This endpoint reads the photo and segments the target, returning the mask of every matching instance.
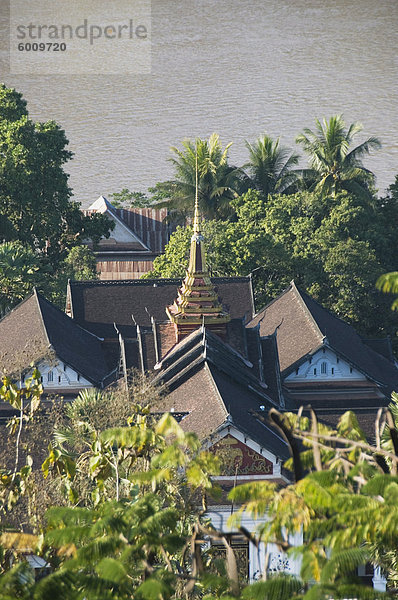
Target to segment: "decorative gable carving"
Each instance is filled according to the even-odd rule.
[[[348,380],[365,381],[366,377],[360,372],[347,362],[339,357],[328,347],[324,347],[302,363],[291,373],[285,379],[286,382],[301,381],[335,381]]]
[[[43,361],[37,366],[42,378],[42,382],[45,393],[46,392],[59,389],[68,389],[79,390],[83,388],[90,388],[94,385],[78,373],[68,365],[56,359],[49,362]]]
[[[213,445],[210,449],[220,459],[221,465],[221,476],[252,475],[273,475],[273,463],[262,455],[258,453],[231,435],[228,434]]]

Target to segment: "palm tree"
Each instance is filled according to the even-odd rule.
[[[246,141],[246,146],[249,151],[250,160],[242,168],[247,170],[249,175],[248,180],[249,185],[263,194],[265,198],[274,193],[287,193],[292,190],[293,184],[297,181],[298,175],[291,167],[298,164],[299,156],[295,154],[291,154],[289,150],[280,146],[279,143],[280,137],[275,142],[269,135],[264,135],[257,140],[253,145]]]
[[[376,282],[376,287],[380,290],[385,293],[398,293],[398,271],[386,273],[380,276]],[[398,299],[397,297],[391,305],[392,310],[398,310]]]
[[[200,208],[205,218],[228,218],[233,212],[230,204],[232,199],[237,195],[239,188],[239,170],[228,164],[228,150],[231,144],[229,144],[223,149],[218,135],[213,133],[208,140],[198,138],[194,141],[186,140],[182,143],[183,149],[181,150],[175,147],[171,149],[175,156],[170,159],[175,168],[175,179],[165,182],[162,186],[169,196],[169,200],[156,206],[166,206],[170,209],[185,214],[193,210],[196,186],[196,162],[198,170],[198,193]]]
[[[364,128],[360,123],[354,122],[347,129],[342,115],[331,116],[328,122],[325,118],[321,122],[317,119],[315,131],[307,128],[296,138],[296,142],[301,145],[309,157],[310,169],[303,172],[304,176],[314,181],[314,189],[324,195],[331,193],[334,198],[337,191],[344,189],[359,196],[370,196],[370,188],[375,178],[373,173],[363,167],[361,159],[372,150],[381,148],[380,141],[375,137],[371,137],[359,145],[350,150],[353,138]]]

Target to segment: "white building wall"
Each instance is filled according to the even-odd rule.
[[[282,550],[275,544],[266,544],[261,542],[258,548],[249,541],[249,582],[260,580],[265,568],[270,572],[274,573],[279,572],[285,572],[295,576],[300,577],[301,565],[302,561],[300,556],[293,557]],[[236,528],[229,526],[229,520],[231,516],[231,507],[220,506],[212,508],[207,514],[216,529],[225,533],[237,531]],[[245,511],[241,519],[241,525],[254,535],[258,532],[261,525],[264,521],[266,517],[259,519],[255,519]],[[375,567],[374,572],[374,576],[372,580],[374,589],[382,592],[386,592],[386,580],[379,567]],[[289,535],[288,541],[291,546],[296,547],[303,545],[303,537],[302,532],[298,532],[293,535]]]
[[[249,580],[252,582],[261,578],[265,568],[274,572],[279,571],[287,572],[293,575],[299,576],[301,567],[301,558],[293,558],[289,556],[274,544],[268,544],[260,543],[258,548],[249,541]],[[231,511],[230,507],[213,507],[207,514],[215,528],[220,531],[229,532],[237,531],[237,529],[228,525],[229,518],[231,517]],[[241,525],[255,535],[264,519],[255,519],[245,511],[241,519]],[[289,543],[294,546],[302,545],[303,541],[302,534],[299,532],[293,536],[289,536]]]

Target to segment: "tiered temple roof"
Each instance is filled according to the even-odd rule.
[[[177,298],[172,305],[166,308],[167,315],[175,327],[176,341],[178,342],[202,325],[225,338],[226,325],[231,319],[230,315],[225,311],[220,303],[213,284],[207,271],[204,241],[200,228],[198,201],[196,197],[193,233],[191,240],[189,265],[184,281],[178,292]]]

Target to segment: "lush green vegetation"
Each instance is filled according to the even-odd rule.
[[[347,126],[340,115],[316,124],[315,130],[307,129],[296,139],[308,156],[310,169],[297,169],[298,155],[266,135],[253,142],[247,142],[248,161],[241,167],[231,165],[228,158],[229,143],[225,148],[215,133],[207,140],[184,141],[181,148],[172,148],[173,180],[159,183],[149,189],[149,195],[134,193],[126,189],[113,195],[116,204],[168,206],[171,220],[182,223],[173,236],[164,254],[155,261],[152,276],[182,276],[187,262],[189,228],[184,228],[192,213],[198,169],[198,193],[208,245],[209,263],[213,275],[245,275],[252,273],[258,308],[285,288],[292,278],[323,304],[354,325],[365,335],[395,334],[396,318],[387,310],[387,301],[373,287],[381,273],[393,271],[397,263],[394,225],[398,208],[397,184],[391,186],[387,198],[376,197],[374,176],[362,166],[362,158],[381,144],[372,136],[354,148],[352,142],[362,128],[357,122]],[[109,233],[110,224],[104,215],[84,216],[78,204],[72,200],[64,165],[71,157],[64,133],[55,122],[37,123],[31,121],[21,94],[2,85],[0,89],[0,236],[3,243],[0,253],[0,271],[4,284],[0,290],[0,310],[3,314],[25,296],[34,285],[62,307],[67,277],[79,279],[96,277],[94,257],[81,243],[89,238],[95,242]]]
[[[394,225],[398,211],[397,180],[389,189],[386,197],[377,197],[374,175],[362,165],[362,159],[369,152],[380,148],[380,141],[372,136],[357,146],[353,146],[353,140],[363,128],[358,122],[347,126],[340,115],[321,122],[317,120],[315,130],[306,128],[296,139],[308,156],[310,169],[297,169],[298,156],[265,134],[253,143],[246,142],[250,159],[241,169],[228,164],[228,144],[224,151],[217,135],[207,140],[184,141],[182,150],[173,147],[175,180],[156,185],[164,194],[160,205],[168,206],[180,225],[172,236],[164,254],[155,260],[153,270],[144,277],[183,277],[187,263],[190,234],[189,223],[195,191],[196,163],[198,170],[198,196],[204,220],[203,228],[207,242],[208,263],[212,276],[253,275],[254,290],[258,310],[282,291],[292,279],[322,304],[353,325],[365,336],[391,335],[394,344],[398,320],[389,310],[388,301],[375,288],[376,281],[385,272],[393,271],[398,261]]]
[[[301,578],[269,574],[265,565],[262,580],[250,585],[240,579],[230,537],[214,529],[205,517],[208,499],[221,493],[211,476],[218,474],[219,464],[193,434],[185,433],[169,414],[155,419],[148,409],[160,405],[163,391],[152,388],[144,378],[104,393],[85,391],[72,405],[55,404],[51,411],[40,412],[41,378],[36,370],[21,391],[9,378],[3,378],[0,399],[13,405],[17,415],[8,423],[9,440],[2,450],[0,469],[0,508],[2,519],[0,546],[0,600],[22,598],[79,600],[110,599],[165,600],[175,598],[266,600],[346,598],[380,598],[384,595],[361,585],[353,571],[366,561],[384,568],[393,596],[398,578],[397,536],[398,458],[397,404],[377,416],[374,446],[368,444],[352,413],[345,414],[335,431],[320,426],[313,412],[309,418],[272,411],[273,422],[290,443],[295,484],[282,488],[270,483],[246,484],[230,493],[234,504],[265,518],[256,535],[239,527],[239,510],[233,520],[239,532],[255,543],[271,541],[283,552],[302,555]],[[374,137],[351,149],[352,140],[361,128],[357,123],[347,127],[340,116],[305,130],[297,139],[309,157],[310,169],[297,170],[297,155],[266,135],[247,145],[249,157],[243,168],[228,164],[228,150],[215,134],[208,140],[187,141],[173,151],[174,179],[151,187],[149,197],[124,190],[114,196],[119,203],[164,202],[185,225],[192,212],[196,176],[212,275],[252,275],[258,305],[266,303],[294,279],[317,299],[369,336],[395,332],[396,323],[384,297],[374,288],[377,278],[382,289],[397,293],[395,226],[398,209],[398,177],[383,199],[376,195],[374,176],[363,168],[362,157],[380,144]],[[90,237],[94,242],[110,230],[102,216],[84,217],[71,196],[63,166],[71,157],[64,132],[54,123],[32,123],[20,94],[1,85],[0,94],[0,311],[5,312],[36,286],[59,302],[68,277],[85,278],[95,276],[95,258],[81,242]],[[191,229],[180,225],[163,255],[155,261],[153,277],[184,275]],[[30,550],[44,557],[52,569],[38,581],[24,558]],[[291,548],[288,533],[304,532],[303,547]],[[225,548],[225,561],[213,556],[211,543],[216,541]],[[40,441],[51,438],[50,447],[43,449]]]
[[[319,423],[315,414],[311,409],[309,416],[285,413],[281,414],[272,408],[270,415],[271,420],[290,445],[292,457],[288,462],[295,475],[295,483],[279,490],[272,484],[262,482],[249,484],[236,488],[231,495],[234,500],[242,503],[241,511],[248,510],[257,515],[266,514],[270,517],[258,527],[261,539],[274,543],[289,554],[302,556],[301,575],[304,582],[313,582],[304,597],[309,599],[322,598],[381,598],[384,594],[365,588],[356,574],[357,567],[367,562],[380,566],[387,577],[391,595],[396,595],[396,584],[398,575],[396,538],[398,522],[396,495],[398,491],[397,397],[395,393],[389,410],[380,409],[375,424],[375,445],[369,444],[353,412],[344,413],[335,431]],[[299,548],[292,548],[289,534],[303,532],[303,545]],[[300,452],[300,442],[308,449]],[[239,514],[233,519],[239,523]]]
[[[299,155],[290,153],[288,149],[284,148],[279,145],[279,138],[275,142],[270,136],[264,135],[253,144],[246,142],[246,146],[249,152],[249,161],[244,165],[243,169],[247,171],[247,184],[250,188],[258,190],[264,198],[268,198],[269,195],[279,193],[286,193],[290,190],[294,190],[297,186],[299,172],[292,168],[298,164],[299,159]]]
[[[344,414],[335,431],[319,424],[313,411],[307,416],[270,411],[273,423],[290,444],[295,482],[287,487],[264,481],[237,486],[230,494],[235,507],[228,536],[212,527],[206,518],[208,498],[219,498],[220,490],[212,478],[219,473],[219,460],[210,452],[203,451],[197,436],[184,432],[171,415],[151,416],[148,405],[160,406],[163,390],[150,387],[144,378],[132,379],[127,392],[125,384],[106,392],[86,391],[70,406],[55,405],[52,411],[40,414],[41,376],[36,370],[21,391],[6,377],[0,390],[0,398],[9,402],[19,413],[9,423],[10,439],[2,460],[0,483],[0,509],[3,517],[0,544],[0,600],[15,598],[90,600],[101,598],[160,600],[183,598],[270,600],[348,598],[371,599],[393,596],[398,575],[396,542],[398,531],[398,463],[397,396],[389,410],[380,411],[375,424],[376,446],[369,445],[352,412]],[[231,541],[235,535],[246,536],[254,543],[273,542],[285,556],[302,556],[300,577],[270,572],[266,559],[260,581],[250,584],[238,576],[237,561]],[[364,586],[355,574],[356,567],[367,562],[383,567],[391,589],[386,595]],[[45,433],[52,439],[40,473],[37,469],[37,432]],[[28,551],[42,556],[49,566],[37,580],[25,557]],[[239,525],[243,509],[259,517],[257,532],[249,532]],[[303,546],[293,548],[289,534],[303,533]],[[212,542],[224,545],[225,559],[214,555]]]
[[[332,116],[328,122],[325,118],[322,123],[317,119],[315,132],[307,127],[296,139],[297,143],[301,144],[309,159],[310,169],[305,172],[305,177],[313,182],[314,189],[325,196],[331,195],[333,198],[339,190],[346,190],[358,196],[371,196],[375,176],[362,166],[362,158],[373,149],[378,149],[382,146],[377,138],[371,137],[356,147],[351,148],[353,138],[362,131],[362,125],[358,123],[352,123],[347,129],[341,116]]]
[[[395,216],[398,212],[398,196],[393,185],[387,198],[357,196],[344,191],[337,192],[334,197],[326,198],[316,192],[302,191],[286,195],[272,195],[266,198],[258,191],[250,191],[231,202],[236,217],[231,221],[208,220],[203,223],[209,269],[214,276],[247,275],[252,272],[257,308],[261,307],[284,289],[292,278],[318,301],[352,324],[364,335],[375,336],[389,334],[395,336],[397,318],[389,309],[389,300],[375,289],[376,280],[382,273],[392,270],[398,262],[397,248],[395,242]],[[184,276],[189,249],[190,229],[179,226],[172,236],[164,254],[155,260],[153,271],[145,277],[171,277]]]
[[[68,177],[63,167],[73,154],[66,149],[68,142],[64,132],[55,122],[35,123],[29,117],[25,101],[20,93],[1,84],[0,89],[0,242],[7,243],[1,250],[2,273],[10,283],[0,289],[0,311],[11,307],[35,285],[47,294],[57,299],[61,294],[60,287],[64,281],[63,273],[70,270],[70,263],[64,263],[72,249],[88,238],[96,242],[104,235],[109,235],[110,223],[103,215],[84,216],[78,203],[71,200],[72,191],[68,186]],[[18,265],[22,262],[26,263],[22,269]],[[16,278],[11,274],[14,269]]]

